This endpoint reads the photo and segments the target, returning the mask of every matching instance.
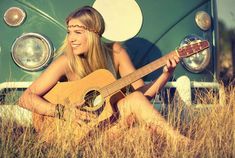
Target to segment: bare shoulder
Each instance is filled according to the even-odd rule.
[[[114,42],[113,45],[113,52],[118,54],[124,52],[125,53],[126,52],[122,45],[118,42]]]
[[[67,65],[68,63],[68,58],[64,55],[62,55],[60,56],[54,60],[54,62],[59,63],[63,65]]]
[[[113,54],[114,61],[116,69],[117,70],[119,71],[120,70],[119,68],[122,63],[127,61],[128,59],[129,61],[129,57],[128,54],[121,44],[122,43],[116,42],[114,42],[112,46]]]
[[[49,66],[48,69],[56,69],[58,71],[64,71],[65,72],[68,67],[68,62],[69,64],[68,59],[65,55],[62,55],[60,56],[53,61]]]
[[[126,61],[124,60],[128,59],[129,61],[129,56],[126,50],[119,42],[115,42],[113,45],[113,52],[114,60],[118,61],[118,63],[122,60]]]
[[[64,75],[65,75],[67,67],[68,67],[68,60],[66,56],[64,55],[62,55],[58,57],[53,61],[52,62],[46,69],[39,77],[38,80],[45,79],[50,79],[52,76],[54,80],[59,80],[60,77]]]

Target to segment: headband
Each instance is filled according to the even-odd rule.
[[[80,25],[69,25],[68,28],[75,27],[79,27],[91,32],[93,32],[98,35],[101,36],[98,31],[94,30],[95,29],[90,29],[84,26]]]

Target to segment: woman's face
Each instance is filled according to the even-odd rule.
[[[67,29],[68,41],[71,47],[73,52],[75,55],[79,55],[86,54],[88,51],[88,43],[86,30],[83,28],[78,26],[85,26],[77,19],[71,19],[68,23]]]

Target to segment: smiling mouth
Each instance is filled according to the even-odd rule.
[[[76,48],[80,46],[80,44],[72,44],[71,46],[72,48]]]

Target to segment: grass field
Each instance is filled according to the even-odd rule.
[[[230,158],[235,156],[234,142],[235,138],[234,131],[234,120],[235,89],[232,85],[225,88],[224,101],[219,103],[218,98],[209,91],[203,94],[197,93],[201,103],[210,101],[214,104],[209,108],[196,109],[191,107],[186,107],[178,101],[176,106],[167,109],[167,115],[165,112],[165,117],[169,124],[186,136],[192,139],[192,143],[187,146],[165,138],[157,134],[153,134],[147,130],[145,124],[139,124],[130,128],[124,128],[120,127],[121,132],[115,137],[110,137],[107,131],[103,131],[103,132],[88,138],[84,141],[75,145],[72,140],[73,140],[72,136],[61,131],[63,138],[57,140],[49,144],[39,140],[33,128],[34,127],[23,127],[13,121],[0,121],[0,157],[82,157],[133,157],[141,158],[158,157],[166,158],[173,157],[187,157],[226,158]],[[177,103],[171,103],[175,105]]]

